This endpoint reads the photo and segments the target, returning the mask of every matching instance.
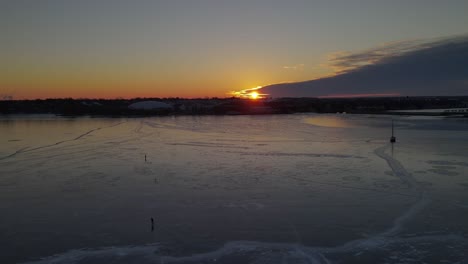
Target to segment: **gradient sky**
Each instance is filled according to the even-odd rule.
[[[0,95],[16,98],[81,97],[107,98],[126,97],[160,97],[177,96],[181,97],[228,96],[227,92],[271,84],[311,80],[333,74],[333,68],[326,62],[338,52],[367,50],[387,42],[428,39],[467,33],[468,17],[468,1],[400,0],[389,1],[369,0],[358,1],[266,0],[233,1],[225,0],[152,0],[1,0],[0,5]]]

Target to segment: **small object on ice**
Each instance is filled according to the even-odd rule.
[[[394,135],[394,127],[393,118],[392,121],[392,135],[390,139],[391,144],[392,143],[395,143],[396,141],[396,137]]]
[[[147,155],[145,153],[144,159],[145,157],[145,163],[147,160]]]
[[[151,231],[154,231],[154,220],[155,219],[151,218]]]

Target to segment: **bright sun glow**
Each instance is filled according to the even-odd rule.
[[[250,98],[253,99],[258,99],[259,98],[259,94],[256,92],[251,92],[249,95]]]
[[[261,86],[256,86],[258,87],[250,88],[238,91],[233,91],[229,93],[232,96],[240,98],[255,100],[260,99],[265,99],[268,94],[261,93],[260,89],[264,88]]]

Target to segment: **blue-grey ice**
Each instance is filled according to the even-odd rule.
[[[390,116],[297,114],[262,116],[200,116],[129,118],[68,118],[43,115],[0,117],[0,227],[1,263],[423,263],[463,263],[468,261],[468,122],[463,118],[394,117],[397,143],[389,144],[391,120]],[[151,227],[150,218],[154,218],[154,231]]]

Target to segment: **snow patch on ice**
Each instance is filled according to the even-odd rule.
[[[415,180],[412,176],[403,166],[399,161],[395,159],[391,156],[386,153],[386,150],[391,146],[389,145],[385,145],[374,150],[374,153],[381,158],[385,160],[392,170],[393,174],[397,176],[411,188],[417,186],[417,184]]]
[[[385,253],[384,258],[391,258],[396,263],[402,263],[403,258],[416,257],[411,263],[420,263],[422,259],[431,257],[431,251],[427,248],[441,248],[446,251],[446,256],[451,255],[463,256],[463,250],[468,244],[467,238],[457,235],[426,235],[421,236],[402,238],[386,238],[381,236],[370,239],[355,240],[343,246],[333,247],[310,247],[294,243],[275,243],[251,241],[235,241],[227,242],[221,247],[212,251],[184,256],[174,256],[164,255],[161,244],[152,244],[140,246],[134,246],[114,247],[90,250],[91,249],[82,249],[72,250],[62,254],[52,256],[28,264],[43,264],[50,263],[54,264],[95,263],[138,263],[142,264],[151,263],[265,263],[273,264],[286,263],[330,263],[335,259],[339,259],[345,255],[353,258],[357,264],[361,256],[377,250],[381,253]],[[398,256],[394,256],[394,252],[399,252]]]

